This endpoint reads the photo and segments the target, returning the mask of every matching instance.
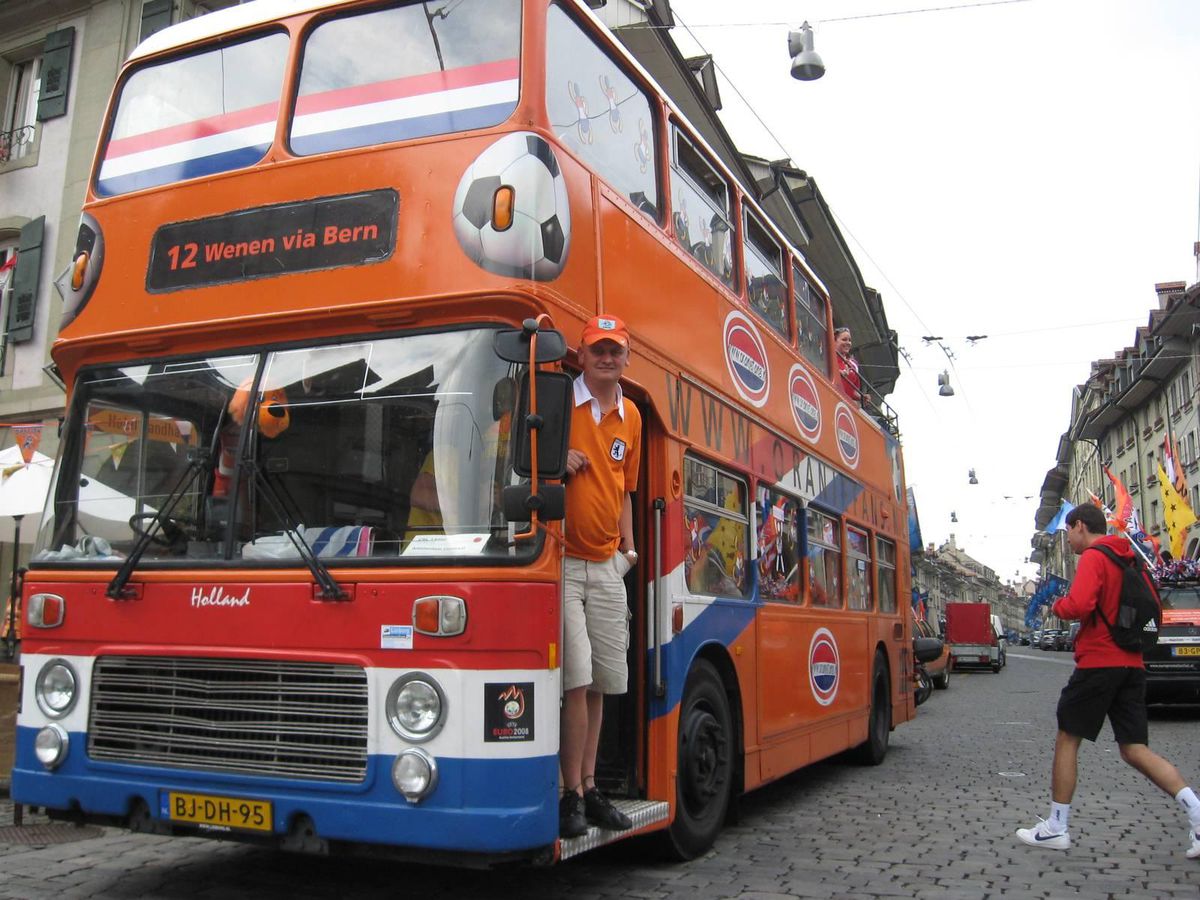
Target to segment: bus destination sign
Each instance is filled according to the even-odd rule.
[[[147,291],[162,292],[331,268],[376,263],[390,258],[395,246],[399,198],[393,189],[371,191],[243,210],[219,216],[160,226],[153,239],[147,276]]]

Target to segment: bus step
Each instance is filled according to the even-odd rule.
[[[625,831],[613,831],[590,825],[587,833],[577,838],[560,839],[560,859],[564,860],[592,849],[629,837],[647,830],[650,826],[667,821],[669,814],[669,803],[656,801],[621,799],[613,799],[612,803],[632,820],[634,827]]]

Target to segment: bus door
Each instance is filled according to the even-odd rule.
[[[615,799],[640,796],[645,774],[638,771],[638,763],[644,756],[645,736],[643,711],[647,708],[650,676],[646,662],[648,586],[653,583],[654,551],[654,498],[662,493],[653,483],[651,446],[661,446],[661,437],[649,407],[626,389],[626,397],[637,404],[643,423],[638,489],[633,495],[633,522],[638,561],[625,577],[629,614],[629,642],[627,656],[629,671],[628,691],[623,695],[605,697],[604,718],[597,760],[597,781],[602,791]]]

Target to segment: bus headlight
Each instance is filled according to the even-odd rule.
[[[420,748],[410,748],[399,754],[392,765],[392,779],[396,788],[406,799],[409,803],[416,804],[432,793],[436,787],[438,779],[438,772],[435,760]]]
[[[71,711],[76,701],[77,678],[70,664],[60,658],[47,662],[38,675],[35,688],[36,701],[39,707],[48,717],[56,719],[61,718]]]
[[[67,732],[57,723],[45,726],[38,731],[35,738],[35,755],[45,768],[52,770],[58,767],[66,757],[69,746],[69,738]]]
[[[397,680],[389,691],[386,703],[386,713],[390,725],[397,734],[409,741],[424,742],[435,736],[444,724],[446,705],[443,692],[435,680],[422,673],[412,673]]]

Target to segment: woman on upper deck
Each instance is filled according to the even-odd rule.
[[[843,326],[835,329],[834,334],[834,346],[841,390],[851,400],[860,403],[862,398],[861,379],[858,364],[850,355],[852,343],[850,328]]]

